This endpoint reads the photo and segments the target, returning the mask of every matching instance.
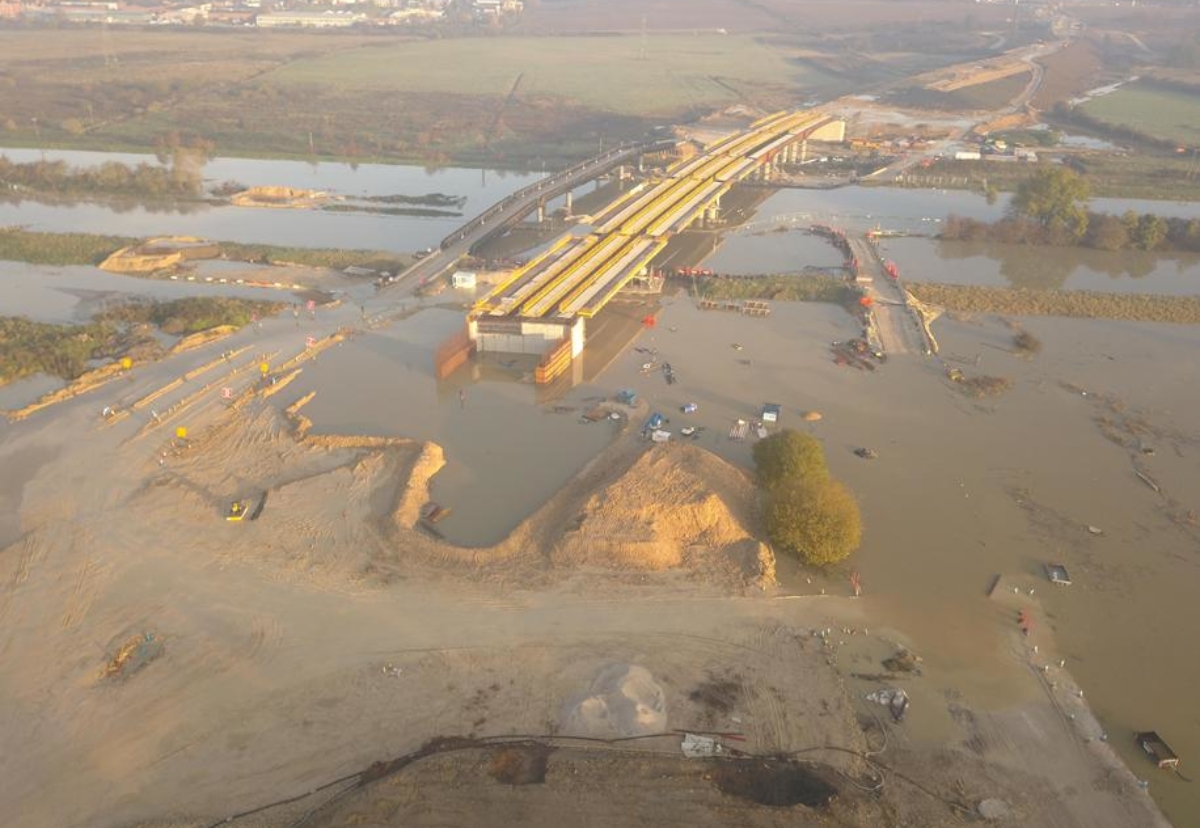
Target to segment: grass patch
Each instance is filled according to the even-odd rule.
[[[96,317],[97,322],[128,325],[149,323],[157,326],[165,333],[172,335],[187,335],[222,326],[244,327],[252,322],[255,317],[279,312],[285,307],[282,303],[226,297],[188,297],[165,302],[130,302],[108,310]]]
[[[1022,330],[1015,334],[1013,340],[1013,345],[1016,350],[1021,353],[1031,355],[1039,353],[1042,349],[1042,342],[1032,334],[1027,331]]]
[[[1125,85],[1113,92],[1093,99],[1078,106],[1086,115],[1109,124],[1128,128],[1153,137],[1172,141],[1182,146],[1194,146],[1200,144],[1200,95],[1138,83]]]
[[[987,375],[981,375],[957,380],[957,384],[965,394],[975,399],[998,396],[1011,388],[1012,382],[1010,378]]]
[[[854,290],[844,279],[821,273],[808,273],[795,275],[770,275],[755,277],[704,277],[697,280],[698,298],[722,300],[753,299],[784,301],[830,302],[840,304],[850,304],[857,300]]]
[[[111,324],[97,322],[85,325],[57,325],[32,321],[22,317],[0,317],[0,385],[39,373],[44,373],[70,380],[77,378],[87,369],[90,360],[114,356],[120,344],[117,328]]]
[[[97,265],[117,249],[139,243],[136,238],[79,233],[51,233],[26,230],[18,227],[0,228],[0,260],[25,262],[33,264],[61,266],[72,265]]]
[[[831,80],[814,70],[803,70],[792,62],[792,50],[780,48],[751,35],[696,35],[654,34],[644,52],[640,34],[610,36],[522,37],[412,41],[363,46],[292,63],[268,74],[263,80],[274,85],[298,85],[357,90],[383,89],[425,94],[475,94],[495,98],[514,96],[551,98],[574,102],[591,109],[647,116],[666,116],[738,102],[742,90],[770,87],[805,87],[809,92],[827,90]]]
[[[903,106],[943,111],[972,110],[993,110],[1001,108],[1022,92],[1028,82],[1030,75],[1026,72],[946,92],[920,87],[911,87],[897,91],[887,97],[888,102]]]
[[[0,228],[0,259],[56,266],[98,264],[118,249],[139,244],[141,240],[137,238],[77,233],[51,233],[27,230],[19,227]],[[341,270],[353,266],[396,272],[408,266],[412,261],[410,257],[384,251],[294,247],[228,242],[217,242],[224,257],[232,260],[265,264],[297,264]]]
[[[1083,291],[1027,290],[988,287],[908,282],[905,287],[920,301],[964,313],[993,313],[1017,316],[1053,316],[1194,324],[1200,323],[1200,297],[1186,296],[1165,296],[1145,294],[1112,294]]]
[[[233,260],[267,264],[297,264],[341,270],[353,266],[393,272],[401,271],[411,263],[411,257],[384,251],[294,247],[228,242],[219,242],[225,257]]]

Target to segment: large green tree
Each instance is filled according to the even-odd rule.
[[[861,515],[856,499],[842,483],[826,478],[814,480],[793,479],[782,482],[771,491],[766,512],[767,531],[772,542],[779,550],[795,555],[808,564],[821,566],[835,563],[849,556],[860,545],[862,532]]]
[[[788,429],[784,429],[756,443],[753,450],[753,456],[760,484],[765,488],[770,489],[786,481],[795,479],[808,480],[824,480],[829,476],[822,446],[814,437]]]
[[[1087,201],[1089,197],[1089,186],[1086,180],[1069,168],[1058,166],[1046,166],[1019,184],[1010,206],[1010,211],[1014,216],[1032,219],[1053,233],[1064,233],[1073,241],[1081,240],[1088,228]]]

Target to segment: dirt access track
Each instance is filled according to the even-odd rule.
[[[144,396],[227,348],[271,352],[288,366],[291,321],[272,320],[264,328],[136,370],[130,378],[6,427],[0,457],[15,484],[19,537],[0,553],[0,808],[12,828],[215,825],[294,825],[312,809],[311,825],[570,825],[584,809],[603,825],[957,825],[975,821],[981,802],[1000,826],[1164,826],[1151,801],[1101,744],[1083,739],[1026,664],[1024,643],[1001,637],[979,642],[997,653],[998,676],[987,699],[966,697],[939,675],[886,676],[900,638],[871,600],[783,594],[774,584],[770,557],[755,540],[754,492],[746,475],[697,449],[650,448],[626,434],[496,548],[456,549],[414,527],[429,477],[442,463],[438,447],[412,441],[308,436],[302,408],[279,411],[268,386],[245,381],[229,406],[182,387],[155,400],[162,410],[186,410],[192,441],[184,447],[140,412],[106,424],[97,409]],[[904,682],[915,711],[900,725],[863,698],[861,681]],[[681,730],[722,732],[721,745],[749,756],[735,762],[682,758]],[[229,501],[270,496],[258,521],[226,522]],[[340,308],[320,321],[331,330],[349,324],[358,309]]]

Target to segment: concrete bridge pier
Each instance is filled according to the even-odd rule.
[[[807,161],[807,138],[803,138],[801,142],[800,147],[800,163],[803,163]]]
[[[565,197],[565,213],[568,217],[573,215],[573,190],[567,190]]]
[[[544,223],[546,217],[545,212],[545,199],[538,199],[537,205],[536,220],[538,224]]]

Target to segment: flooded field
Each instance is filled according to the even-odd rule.
[[[306,410],[317,432],[393,436],[436,441],[445,448],[447,465],[433,480],[433,498],[454,511],[438,526],[451,542],[485,546],[503,537],[612,441],[614,423],[582,424],[578,413],[594,399],[630,387],[671,420],[666,428],[700,427],[699,445],[749,468],[753,441],[728,438],[734,419],[756,419],[765,402],[783,406],[781,426],[809,430],[824,442],[832,472],[848,484],[862,502],[866,532],[863,548],[846,567],[819,577],[783,560],[779,575],[790,590],[844,592],[851,567],[860,571],[866,595],[923,645],[923,659],[984,699],[1001,674],[997,654],[1012,614],[984,596],[992,576],[1003,574],[1025,593],[1036,623],[1054,630],[1061,652],[1118,750],[1180,827],[1200,823],[1200,795],[1194,786],[1154,769],[1132,743],[1135,730],[1157,729],[1188,762],[1200,761],[1194,697],[1200,674],[1187,633],[1200,627],[1200,531],[1194,526],[1200,488],[1200,435],[1193,412],[1200,406],[1200,327],[1039,318],[1021,321],[1045,346],[1029,361],[1010,353],[1011,330],[993,321],[936,323],[946,362],[898,357],[871,374],[832,364],[827,345],[858,333],[851,317],[833,306],[776,303],[767,319],[698,310],[686,296],[666,297],[655,328],[638,331],[633,349],[606,354],[604,370],[554,400],[543,399],[529,381],[531,358],[482,357],[443,383],[432,376],[433,351],[463,323],[459,306],[428,307],[389,327],[365,332],[313,360],[277,400],[282,405],[316,390]],[[191,215],[27,204],[0,206],[0,223],[135,235],[176,232],[250,241],[409,250],[436,242],[455,221],[214,207]],[[835,248],[799,232],[769,233],[777,215],[803,221],[932,232],[946,212],[994,219],[1004,208],[972,194],[847,188],[835,191],[784,191],[767,200],[750,229],[728,238],[705,265],[726,272],[787,271],[839,261]],[[1090,251],[986,250],[940,245],[928,239],[896,239],[885,243],[906,276],[934,281],[1078,288],[1194,293],[1200,277],[1194,260],[1090,255]],[[83,319],[109,292],[204,291],[207,286],[128,279],[87,268],[39,268],[2,264],[0,298],[7,311],[56,322]],[[521,176],[484,184],[478,171],[446,171],[452,178],[373,180],[364,167],[336,171],[338,184],[365,192],[471,192],[468,213],[521,185]],[[336,189],[307,164],[240,161],[216,177]],[[944,378],[946,364],[1013,379],[1013,389],[995,400],[972,401]],[[1200,206],[1095,201],[1092,208],[1200,216]],[[13,494],[46,458],[38,454],[0,484],[2,515],[14,514]],[[1052,587],[1042,573],[1047,561],[1063,563],[1074,577],[1071,587]],[[48,380],[35,377],[5,390],[13,396],[32,394]],[[643,365],[670,361],[678,383]],[[853,455],[859,446],[879,452],[871,462]],[[19,526],[2,524],[0,537],[13,537]],[[820,411],[820,421],[804,422],[804,411]],[[1154,491],[1135,472],[1156,480]]]
[[[220,240],[288,246],[373,249],[405,253],[434,245],[465,221],[461,216],[399,216],[352,212],[341,213],[312,210],[281,210],[187,203],[161,207],[97,204],[52,205],[29,201],[0,203],[0,225],[14,224],[41,231],[98,233],[134,236],[181,234]],[[544,175],[461,168],[429,169],[417,166],[331,163],[312,164],[298,161],[217,158],[206,163],[203,173],[207,185],[233,180],[247,186],[276,185],[325,191],[350,197],[442,194],[463,199],[461,212],[467,217],[477,214],[514,191]],[[128,164],[157,163],[153,156],[111,153],[0,148],[0,153],[17,162],[60,159],[76,166],[93,166],[110,160]]]
[[[499,541],[554,493],[613,438],[616,426],[607,422],[581,425],[578,411],[588,390],[581,388],[554,403],[576,410],[556,414],[550,406],[539,405],[536,387],[529,381],[536,359],[484,357],[443,383],[433,377],[433,357],[436,346],[463,325],[461,312],[431,308],[418,313],[397,327],[356,337],[318,360],[288,390],[293,400],[313,389],[319,393],[304,411],[314,422],[314,433],[404,437],[437,442],[444,447],[447,466],[433,478],[432,497],[454,511],[437,526],[455,544],[482,547]]]
[[[751,444],[728,439],[733,418],[755,418],[765,401],[784,405],[781,425],[810,431],[824,441],[831,470],[851,487],[863,503],[865,544],[852,561],[870,595],[931,651],[921,654],[961,684],[986,695],[998,642],[1009,614],[984,596],[991,577],[1001,572],[1034,593],[1027,597],[1037,623],[1053,628],[1067,663],[1088,694],[1114,745],[1180,827],[1200,821],[1200,797],[1193,786],[1155,769],[1133,744],[1133,732],[1153,728],[1164,734],[1181,755],[1200,756],[1193,690],[1200,682],[1200,660],[1181,655],[1192,648],[1171,631],[1200,629],[1200,532],[1186,514],[1200,510],[1200,433],[1191,414],[1200,403],[1200,363],[1190,357],[1200,346],[1200,331],[1193,327],[1058,319],[1024,319],[1025,326],[1046,344],[1042,354],[1030,362],[1007,352],[1012,332],[998,324],[937,323],[944,355],[980,365],[965,370],[1011,377],[1015,387],[997,400],[979,402],[965,398],[932,359],[897,359],[871,374],[832,365],[827,342],[854,334],[849,317],[830,306],[778,304],[766,320],[696,310],[686,298],[667,305],[656,328],[637,341],[670,362],[680,382],[668,386],[660,372],[641,374],[642,354],[625,355],[601,378],[604,389],[633,386],[677,428],[685,424],[705,427],[698,443],[740,464],[749,464]],[[1135,476],[1129,451],[1107,439],[1097,418],[1120,419],[1132,414],[1154,455],[1139,455],[1138,463],[1163,489],[1157,494]],[[1055,589],[1045,578],[1042,565],[1051,560],[1067,565],[1075,584]],[[793,580],[789,587],[843,590],[847,569],[811,586]],[[851,452],[860,445],[876,449],[880,459],[865,462]],[[820,410],[823,420],[805,424],[800,414]],[[686,401],[699,404],[694,416],[679,413]]]
[[[1106,251],[1082,248],[1050,248],[1021,245],[942,241],[923,238],[897,238],[885,241],[881,248],[886,257],[896,261],[905,277],[914,281],[1035,289],[1082,290],[1117,293],[1146,293],[1168,295],[1194,295],[1200,293],[1200,253],[1154,253],[1134,250]]]
[[[0,306],[4,313],[18,313],[36,321],[55,323],[75,323],[86,321],[109,304],[133,297],[144,297],[157,300],[171,300],[185,297],[218,295],[270,301],[291,301],[291,294],[283,290],[266,290],[254,287],[204,282],[202,274],[197,281],[140,278],[112,273],[88,266],[45,266],[0,260]],[[231,272],[253,270],[252,266],[239,264],[220,271],[206,267],[200,271],[218,278]]]

